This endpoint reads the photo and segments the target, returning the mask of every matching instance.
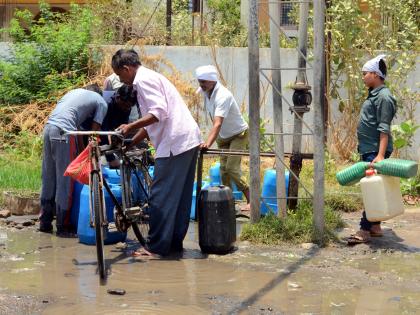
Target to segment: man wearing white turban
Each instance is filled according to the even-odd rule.
[[[216,68],[211,65],[198,67],[196,70],[196,77],[200,86],[200,90],[203,94],[205,106],[210,115],[213,125],[206,142],[201,145],[201,149],[206,149],[212,146],[215,141],[220,149],[235,150],[245,150],[248,143],[248,126],[242,116],[238,105],[231,92],[218,81],[218,74]],[[231,180],[235,183],[239,190],[243,192],[247,200],[247,206],[242,210],[249,210],[249,187],[242,176],[241,167],[241,156],[222,156],[220,160],[220,167],[222,183],[227,186],[231,186]]]
[[[389,157],[393,150],[393,146],[391,132],[391,122],[396,113],[397,107],[396,101],[389,90],[384,84],[387,72],[387,68],[383,59],[386,55],[380,55],[365,63],[362,69],[363,75],[363,80],[368,89],[368,96],[362,105],[359,123],[357,128],[358,142],[358,151],[363,161],[374,163],[378,162]],[[365,211],[363,215],[360,222],[360,230],[348,238],[348,243],[352,245],[355,244],[368,242],[371,237],[382,237],[381,222],[371,222],[367,220]]]

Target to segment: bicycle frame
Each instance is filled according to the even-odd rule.
[[[136,163],[139,164],[148,187],[151,181],[146,165],[139,156],[146,151],[128,152],[123,151],[124,139],[120,132],[85,131],[66,131],[62,134],[73,135],[88,135],[89,139],[90,153],[89,157],[92,164],[89,180],[90,196],[89,194],[90,214],[90,226],[95,228],[95,231],[99,274],[101,279],[105,279],[106,275],[104,253],[104,236],[108,228],[109,223],[106,212],[105,199],[103,188],[104,186],[113,202],[116,209],[115,214],[115,224],[119,232],[126,232],[131,225],[136,236],[141,244],[145,246],[145,231],[141,231],[141,227],[148,232],[148,217],[144,211],[148,206],[148,201],[149,195],[147,190],[144,186],[137,173],[138,169]],[[100,158],[107,153],[116,153],[120,160],[122,204],[119,203],[103,176]],[[135,176],[139,185],[145,194],[146,198],[144,204],[133,206],[132,197],[132,172]],[[115,136],[116,144],[112,140],[110,145],[99,145],[98,136],[102,135],[109,136]]]

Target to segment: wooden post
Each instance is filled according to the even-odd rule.
[[[324,155],[324,118],[323,120],[325,101],[325,88],[324,84],[325,72],[325,55],[324,51],[325,39],[325,0],[316,0],[314,3],[314,64],[313,68],[314,96],[313,106],[314,108],[314,194],[313,208],[314,206],[313,221],[315,228],[315,238],[318,243],[322,243],[323,241],[325,219],[324,216]]]
[[[271,60],[272,87],[273,107],[275,142],[276,164],[276,185],[277,189],[276,193],[278,209],[278,216],[285,218],[287,215],[285,177],[285,168],[283,163],[284,157],[283,123],[282,97],[280,93],[282,92],[281,81],[281,62],[279,37],[280,33],[279,27],[280,23],[280,2],[269,2],[270,28]]]
[[[167,0],[166,5],[166,45],[170,46],[172,37],[171,35],[172,19],[172,0]]]
[[[309,10],[309,2],[303,2],[300,4],[299,21],[298,47],[302,54],[298,54],[298,68],[299,66],[297,77],[296,84],[307,84],[306,75],[306,70],[302,69],[306,67],[306,61],[303,56],[307,57],[307,33],[308,31],[307,26]],[[290,160],[290,169],[298,178],[302,167],[301,149],[302,137],[302,122],[304,111],[294,114],[294,123],[292,151],[292,156]],[[298,197],[299,186],[299,182],[294,176],[290,176],[289,193],[289,197]],[[292,198],[288,200],[288,205],[291,210],[295,210],[299,199]]]
[[[260,160],[260,138],[259,125],[260,115],[259,102],[260,98],[259,65],[258,14],[258,9],[257,0],[250,0],[249,7],[249,25],[248,44],[249,88],[249,123],[250,139],[249,143],[250,149],[250,189],[251,223],[254,223],[258,221],[260,216]]]

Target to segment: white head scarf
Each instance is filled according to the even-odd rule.
[[[196,77],[198,80],[214,81],[217,82],[218,80],[218,75],[217,70],[214,66],[210,65],[205,65],[207,66],[202,66],[198,67],[195,71]]]
[[[386,75],[381,72],[379,68],[379,64],[380,60],[385,58],[387,56],[384,54],[382,54],[366,62],[363,66],[362,71],[365,72],[373,72],[377,74],[384,79],[385,79]]]

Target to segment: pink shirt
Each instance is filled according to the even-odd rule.
[[[203,142],[201,136],[199,128],[185,103],[173,84],[164,76],[141,65],[137,71],[133,84],[134,89],[137,91],[137,97],[141,112],[143,117],[148,113],[155,116],[159,121],[146,127],[149,137],[156,149],[156,158],[169,157],[171,153],[175,156],[187,151],[197,146]]]

